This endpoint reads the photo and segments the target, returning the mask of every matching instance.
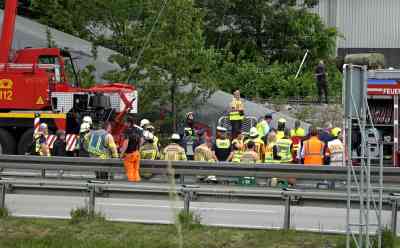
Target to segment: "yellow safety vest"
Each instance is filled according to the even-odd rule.
[[[216,139],[216,147],[222,149],[229,149],[231,144],[230,145],[230,140],[228,139]]]
[[[233,151],[233,153],[232,162],[236,163],[240,163],[241,162],[241,158],[243,154],[243,152],[241,151]]]
[[[281,158],[280,162],[291,162],[292,160],[292,156],[290,148],[291,148],[292,141],[288,139],[283,139],[285,138],[278,140],[276,144],[278,148],[278,156],[282,157]]]
[[[146,159],[153,160],[157,159],[158,154],[158,150],[156,146],[156,144],[152,143],[145,143],[140,149],[140,154],[142,159]]]
[[[273,151],[273,147],[274,147],[276,143],[274,142],[272,143],[268,143],[270,144],[266,145],[265,150],[265,163],[273,163],[277,161],[274,160]]]

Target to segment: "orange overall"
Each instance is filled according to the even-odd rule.
[[[140,155],[139,151],[134,151],[134,152],[127,154],[124,159],[124,164],[125,170],[128,180],[129,181],[134,182],[138,182],[141,180],[139,171],[140,169]]]

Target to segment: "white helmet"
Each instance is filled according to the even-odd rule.
[[[259,135],[256,127],[252,127],[250,130],[250,135],[249,133],[250,137],[254,138],[258,136]]]
[[[86,122],[85,122],[81,124],[80,129],[80,133],[82,133],[86,132],[90,130],[90,124]]]
[[[82,123],[83,122],[84,123],[88,123],[90,125],[94,124],[93,123],[92,118],[89,116],[84,116],[83,119]]]
[[[173,135],[172,133],[171,140],[180,140],[180,135],[176,133],[174,133]]]
[[[44,130],[48,129],[48,127],[46,123],[41,123],[39,127],[40,132],[41,131],[45,131]]]
[[[143,127],[141,128],[145,127],[145,126],[150,124],[150,121],[147,119],[142,119],[140,123],[140,127]]]
[[[143,132],[143,136],[145,140],[153,140],[154,139],[154,135],[149,131],[147,131],[147,130]]]

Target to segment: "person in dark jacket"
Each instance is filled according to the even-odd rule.
[[[53,145],[53,147],[51,153],[52,156],[66,156],[66,136],[65,131],[61,130],[60,130],[56,132],[57,138]]]
[[[320,60],[319,64],[318,65],[315,70],[316,81],[317,85],[318,93],[318,100],[320,104],[322,100],[322,92],[325,96],[325,103],[328,104],[328,84],[326,78],[326,68],[323,60]]]

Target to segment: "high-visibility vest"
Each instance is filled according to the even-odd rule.
[[[237,111],[233,111],[229,113],[229,120],[233,121],[238,120],[243,120],[244,118],[244,116],[239,113],[241,112]],[[231,103],[231,107],[234,107],[234,109],[238,109],[243,106],[241,100],[239,100],[233,99]]]
[[[330,157],[330,165],[335,166],[343,166],[343,160],[344,146],[342,142],[338,139],[331,140],[333,141],[328,142],[328,146]]]
[[[294,161],[298,161],[298,157],[297,157],[299,150],[301,146],[301,143],[302,137],[297,136],[293,136],[291,137],[292,143],[292,160]]]
[[[248,152],[244,152],[241,157],[240,162],[243,163],[254,163],[258,162],[257,159],[254,158],[253,153],[254,152],[246,151]]]
[[[239,150],[237,151],[233,151],[233,153],[232,162],[236,163],[240,163],[241,162],[241,158],[243,154],[243,152]]]
[[[156,144],[147,142],[141,146],[140,151],[140,155],[142,159],[148,159],[153,160],[157,159],[158,151]]]
[[[257,123],[256,127],[259,135],[259,137],[263,137],[267,135],[267,132],[269,128],[269,126],[266,120],[263,120],[258,123]]]
[[[290,132],[290,136],[292,137],[296,136],[300,137],[304,137],[305,135],[305,130],[302,128],[300,127],[296,129],[292,129]]]
[[[105,130],[101,129],[100,130],[92,131],[88,137],[89,140],[87,149],[90,155],[93,156],[99,157],[103,159],[107,159],[111,157],[111,153],[108,148],[106,144],[106,137],[108,133]]]
[[[273,152],[273,147],[277,144],[274,142],[272,142],[268,144],[265,147],[265,163],[273,163],[275,162]]]
[[[291,147],[292,141],[289,139],[281,138],[283,139],[278,140],[276,144],[278,148],[278,156],[280,156],[280,162],[291,162],[292,160]]]
[[[283,138],[285,135],[284,136],[284,131],[277,131],[276,135],[276,139],[278,140]]]
[[[229,149],[231,144],[229,139],[216,139],[216,147],[219,149]]]
[[[201,144],[203,145],[198,146],[195,148],[194,159],[196,161],[200,161],[215,162],[213,156],[211,149],[208,148],[206,144]]]
[[[239,145],[239,150],[243,152],[244,152],[245,149],[244,142],[242,139],[235,138],[237,139],[235,139],[232,141],[232,145],[236,143]]]
[[[163,155],[163,160],[174,161],[176,161],[187,160],[186,155],[184,149],[177,144],[173,143],[164,148]]]
[[[316,137],[315,136],[310,138],[310,139],[303,142],[304,150],[304,164],[307,165],[323,165],[324,153],[324,143]]]

